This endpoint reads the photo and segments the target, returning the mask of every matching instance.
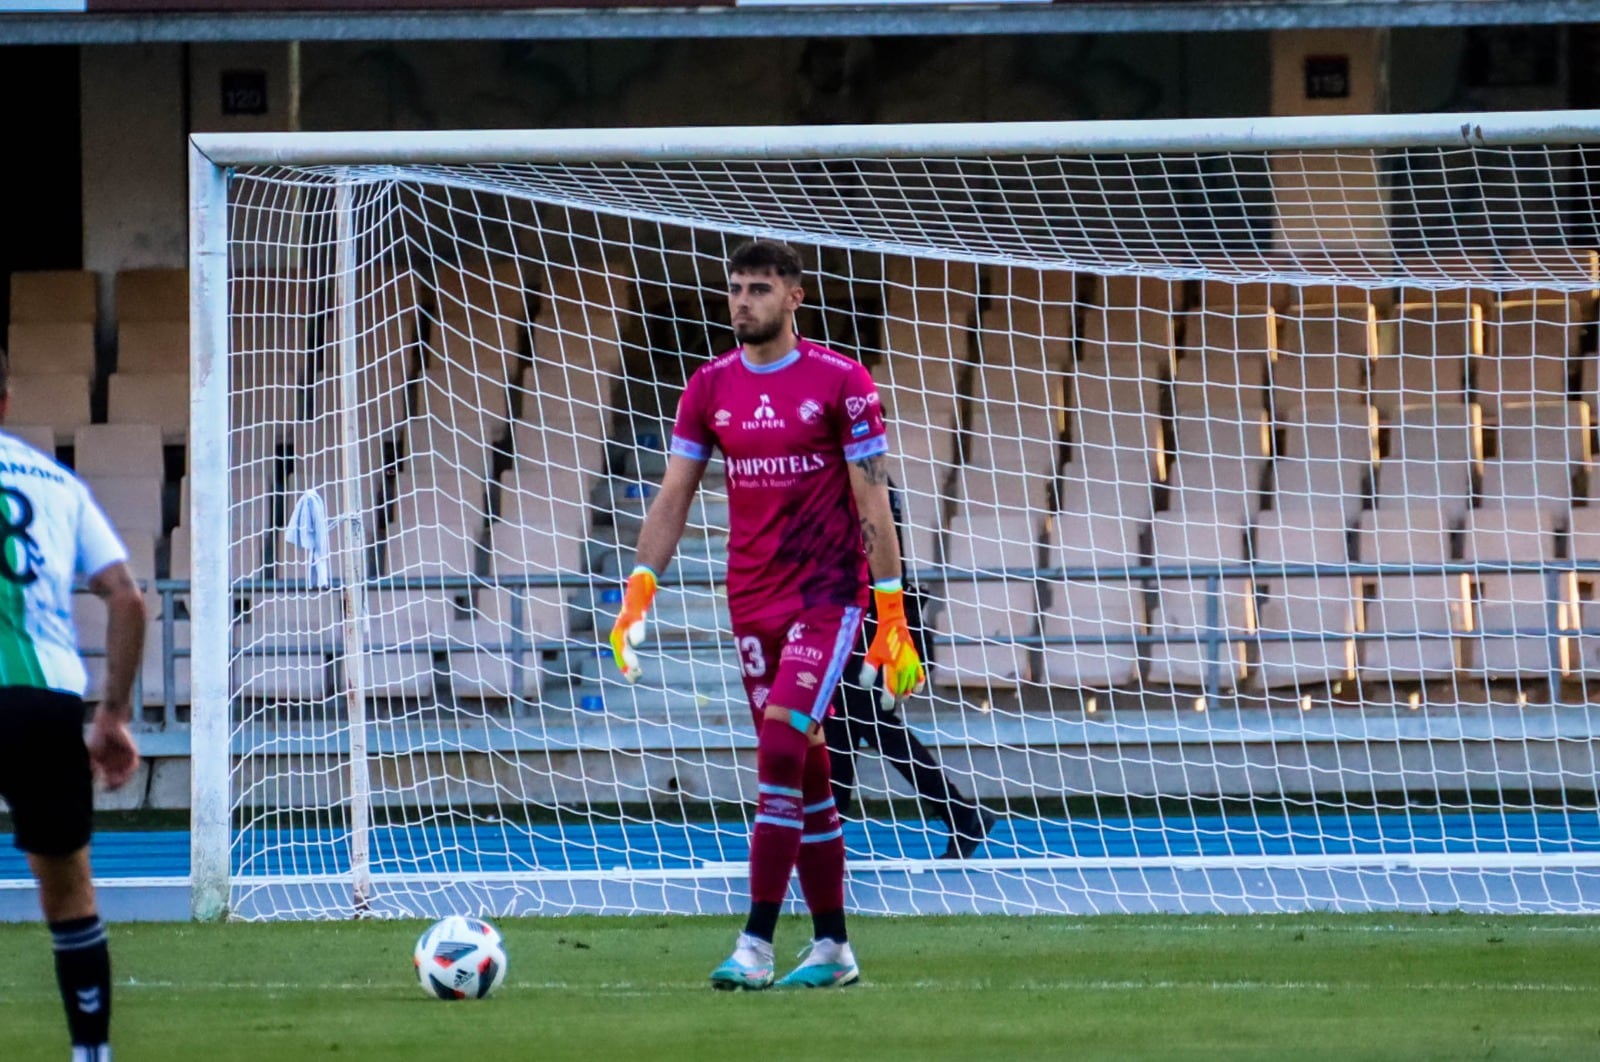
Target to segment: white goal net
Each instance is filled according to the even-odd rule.
[[[940,762],[954,797],[921,801],[866,731],[851,733],[850,905],[863,913],[1334,909],[1592,910],[1600,893],[1593,689],[1600,666],[1600,485],[1595,468],[1598,115],[1271,123],[945,129],[585,133],[559,138],[295,137],[199,142],[225,170],[226,228],[214,295],[194,310],[225,348],[197,353],[195,452],[227,453],[226,469],[194,469],[196,778],[227,763],[226,798],[197,781],[196,874],[244,919],[388,914],[727,911],[744,907],[755,746],[725,609],[727,497],[715,458],[656,606],[639,685],[621,683],[602,650],[685,380],[708,355],[732,347],[722,292],[728,249],[756,234],[793,242],[808,265],[800,332],[868,365],[887,411],[909,579],[922,589],[932,682],[901,719]],[[996,816],[967,859],[938,859],[975,801]]]

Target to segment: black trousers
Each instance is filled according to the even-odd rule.
[[[834,699],[834,712],[824,720],[825,736],[830,753],[832,792],[841,815],[852,812],[856,785],[855,754],[864,746],[880,754],[911,784],[927,814],[943,821],[949,828],[971,832],[969,824],[975,820],[976,808],[953,784],[927,747],[909,730],[897,712],[882,708],[879,688],[864,688],[853,681],[859,669],[859,657],[848,663]]]

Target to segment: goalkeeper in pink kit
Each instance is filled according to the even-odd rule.
[[[706,363],[692,376],[680,401],[667,471],[639,534],[635,567],[609,640],[617,663],[631,679],[639,675],[635,653],[656,585],[684,530],[689,507],[713,447],[723,452],[728,483],[730,532],[727,587],[734,639],[758,735],[758,796],[750,854],[750,915],[731,956],[710,975],[715,988],[766,989],[774,980],[773,935],[791,874],[795,869],[814,924],[808,956],[779,985],[814,987],[842,986],[860,978],[844,923],[845,851],[821,724],[856,640],[870,593],[879,621],[863,667],[883,671],[886,691],[900,699],[921,687],[924,673],[905,622],[899,550],[887,490],[887,436],[872,376],[861,364],[795,335],[793,320],[803,298],[801,260],[785,243],[758,239],[736,248],[728,263],[728,299],[737,348]]]

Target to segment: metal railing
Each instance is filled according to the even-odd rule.
[[[1529,562],[1451,562],[1427,565],[1360,563],[1323,564],[1263,563],[1132,565],[1118,567],[970,568],[935,566],[912,570],[907,578],[929,590],[937,602],[941,586],[980,583],[1133,583],[1148,591],[1174,580],[1203,583],[1205,606],[1202,625],[1177,635],[1134,623],[1141,634],[1045,634],[1036,622],[1034,633],[1011,635],[928,634],[934,646],[1016,646],[1038,650],[1059,646],[1141,647],[1179,642],[1203,647],[1205,695],[1214,696],[1222,689],[1226,648],[1235,645],[1339,641],[1545,638],[1549,647],[1546,680],[1555,688],[1565,676],[1561,643],[1577,637],[1600,637],[1600,628],[1583,627],[1577,616],[1562,616],[1568,604],[1583,609],[1583,597],[1561,588],[1562,581],[1580,576],[1600,577],[1600,560]],[[1252,598],[1263,580],[1316,579],[1380,580],[1386,577],[1466,576],[1474,577],[1536,574],[1544,579],[1545,623],[1538,627],[1406,631],[1401,634],[1364,630],[1356,620],[1350,630],[1286,630],[1230,629],[1224,617],[1224,585],[1227,580],[1250,580]],[[520,684],[540,654],[581,655],[600,651],[603,635],[548,637],[528,633],[531,590],[597,591],[593,604],[600,619],[610,604],[607,593],[621,594],[613,579],[567,571],[556,574],[373,579],[363,584],[366,592],[437,592],[460,595],[495,589],[512,591],[505,639],[473,643],[472,649],[508,656]],[[180,723],[176,662],[190,658],[190,649],[177,645],[181,606],[191,593],[190,581],[166,579],[144,584],[157,593],[161,606],[155,622],[161,645],[161,723],[169,728]],[[232,588],[238,616],[245,603],[263,594],[340,594],[344,588],[338,581],[321,587],[299,580],[238,581]],[[365,644],[369,653],[397,652],[440,653],[463,648],[459,639],[427,638],[395,643],[374,639]],[[657,637],[657,644],[690,652],[726,648],[716,637]],[[720,587],[721,580],[706,576],[678,578],[668,574],[661,587]],[[243,645],[232,650],[236,655],[268,657],[284,652],[280,646]],[[332,630],[315,649],[335,657],[342,649]],[[1355,618],[1364,595],[1354,586],[1349,598]],[[135,703],[143,703],[144,674],[141,668]],[[381,635],[381,617],[369,617],[369,627]],[[105,657],[104,649],[84,650],[84,657]]]

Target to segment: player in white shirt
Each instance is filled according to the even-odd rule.
[[[110,790],[125,784],[137,769],[139,756],[129,728],[132,686],[142,653],[146,621],[144,600],[126,564],[126,550],[84,483],[56,461],[0,429],[0,795],[11,809],[15,846],[24,852],[38,883],[41,908],[52,933],[58,981],[71,1035],[73,1062],[109,1062],[110,968],[106,930],[98,915],[89,859],[94,775]],[[84,738],[86,674],[78,650],[71,605],[72,589],[81,579],[108,607],[106,687]],[[8,363],[0,353],[0,423],[11,404]]]

